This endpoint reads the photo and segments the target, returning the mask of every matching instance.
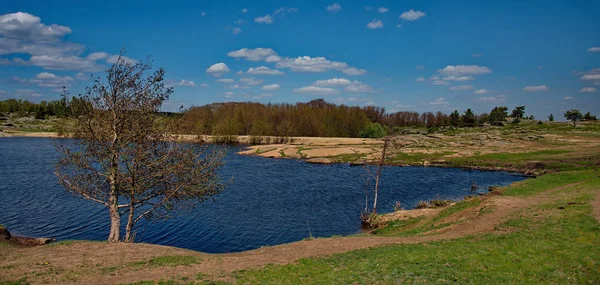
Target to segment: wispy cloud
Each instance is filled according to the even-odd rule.
[[[523,88],[523,91],[534,92],[544,91],[548,91],[550,89],[545,85],[540,85],[538,86],[527,86]]]
[[[323,87],[311,86],[305,86],[307,87],[296,88],[292,91],[299,94],[320,95],[331,95],[338,94],[339,90],[332,88]]]
[[[271,16],[267,14],[268,15],[266,15],[262,17],[258,17],[253,20],[257,23],[272,24],[273,22],[273,20]]]
[[[326,7],[327,10],[335,13],[341,10],[341,6],[337,3],[333,3],[335,4],[332,4]]]
[[[383,28],[383,24],[381,20],[373,19],[372,21],[367,24],[367,27],[371,29]]]
[[[426,16],[426,13],[420,11],[416,11],[412,9],[408,10],[410,11],[403,12],[400,16],[400,19],[408,21],[414,21]]]

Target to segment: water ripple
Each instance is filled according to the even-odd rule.
[[[360,231],[359,213],[364,203],[364,174],[362,168],[345,165],[315,165],[296,160],[263,158],[235,155],[240,147],[231,147],[220,175],[225,179],[234,178],[234,182],[214,201],[205,202],[192,211],[170,220],[138,225],[138,237],[141,241],[175,246],[213,253],[241,251],[300,240],[309,236],[309,228],[313,236],[321,237],[352,234]],[[102,240],[107,238],[109,226],[108,214],[104,207],[95,203],[75,197],[60,186],[52,171],[58,156],[50,139],[34,138],[0,138],[0,206],[0,222],[17,235],[53,237],[60,239],[79,239]],[[491,185],[504,185],[524,179],[511,173],[471,171],[451,169],[412,167],[386,167],[383,173],[378,208],[382,212],[392,211],[395,201],[401,201],[403,206],[410,208],[419,201],[437,197],[457,200],[471,194],[468,190],[474,180],[482,189]]]

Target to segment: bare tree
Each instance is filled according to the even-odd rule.
[[[368,176],[367,181],[367,191],[365,192],[366,198],[365,208],[361,217],[364,222],[368,221],[368,219],[371,215],[375,215],[377,212],[378,190],[380,182],[380,178],[385,162],[386,157],[390,149],[392,141],[391,136],[384,137],[384,143],[380,159],[377,165],[374,167],[368,164],[364,164],[364,169]],[[373,205],[371,210],[369,210],[368,201],[369,180],[374,180],[373,195]]]
[[[62,155],[55,172],[62,186],[75,195],[103,205],[108,208],[111,224],[108,242],[133,242],[135,238],[134,227],[141,220],[169,218],[175,210],[187,209],[221,192],[223,188],[216,171],[222,164],[223,150],[220,148],[177,143],[175,138],[168,135],[168,127],[158,123],[160,107],[173,91],[162,83],[165,72],[162,68],[151,73],[151,61],[136,62],[125,57],[123,51],[117,60],[106,72],[106,80],[97,78],[80,98],[83,102],[78,110],[75,131],[76,140],[71,144],[56,144]],[[125,236],[121,235],[121,219],[126,215]]]

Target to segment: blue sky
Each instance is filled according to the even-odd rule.
[[[479,113],[488,112],[495,105],[527,105],[526,112],[542,119],[553,113],[558,119],[565,110],[575,108],[599,114],[600,70],[600,1],[174,1],[165,2],[133,1],[22,1],[3,1],[0,10],[0,98],[15,97],[37,101],[59,99],[59,86],[67,85],[72,94],[78,94],[89,84],[89,73],[100,75],[124,45],[131,60],[140,60],[151,54],[155,67],[165,67],[167,83],[175,87],[175,92],[164,109],[175,110],[181,105],[188,106],[227,101],[294,102],[323,98],[331,102],[362,106],[369,105],[384,106],[387,110],[444,111],[472,109]]]

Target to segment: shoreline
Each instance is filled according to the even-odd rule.
[[[246,155],[280,159],[300,159],[307,163],[322,164],[348,164],[352,166],[373,165],[380,146],[384,143],[382,139],[355,138],[318,137],[292,137],[292,142],[281,144],[250,144],[251,136],[236,136],[237,143],[231,145],[243,145],[243,150],[237,152],[238,155]],[[502,171],[521,174],[526,177],[533,178],[551,172],[549,171],[537,171],[537,169],[527,169],[527,167],[471,165],[452,165],[447,161],[430,161],[425,160],[417,162],[386,162],[386,166],[456,168],[466,170],[493,171]],[[72,138],[72,134],[63,134],[56,132],[39,132],[5,131],[0,133],[0,138],[16,138],[20,137],[31,138],[50,138],[55,139]],[[204,135],[200,136],[195,135],[175,134],[171,135],[181,142],[212,143],[217,136]],[[336,160],[336,157],[356,154],[364,155],[366,159],[359,161],[350,161]],[[313,151],[314,155],[308,156],[300,151],[308,152]],[[267,149],[261,153],[260,148]]]

